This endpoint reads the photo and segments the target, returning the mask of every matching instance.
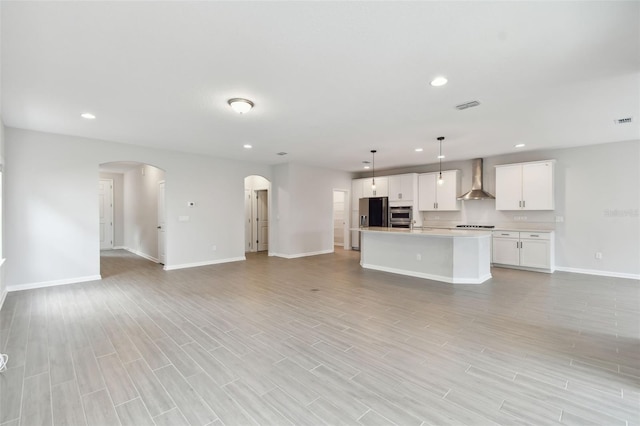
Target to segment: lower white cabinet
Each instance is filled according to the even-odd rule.
[[[549,231],[542,232],[506,231],[493,231],[492,246],[492,263],[496,265],[527,269],[539,270],[546,272],[553,272],[555,269],[554,258],[554,233]]]

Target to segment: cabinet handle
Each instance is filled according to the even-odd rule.
[[[522,203],[522,207],[525,208],[526,206],[526,200],[523,200]]]
[[[399,193],[398,196],[399,199],[402,199],[402,193]]]
[[[533,237],[539,237],[539,235],[535,234],[531,234],[528,236]]]
[[[500,235],[504,236],[509,236],[509,234],[508,234],[503,233],[503,234]]]
[[[519,200],[519,205],[520,209],[522,206],[522,202],[523,201]]]

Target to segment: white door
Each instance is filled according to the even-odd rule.
[[[499,238],[493,237],[492,242],[492,257],[493,263],[507,265],[511,265],[518,266],[520,263],[519,240],[516,238]]]
[[[418,206],[419,206],[418,210],[423,211],[430,211],[435,210],[436,196],[436,180],[438,175],[435,173],[430,173],[428,174],[420,174],[418,178]]]
[[[257,208],[257,213],[256,217],[257,227],[257,251],[263,251],[268,250],[268,190],[256,190]]]
[[[520,266],[546,269],[550,268],[550,242],[547,240],[521,239],[520,260]]]
[[[252,241],[253,239],[252,234],[251,209],[252,211],[251,196],[251,189],[245,189],[245,252],[249,252],[252,251]]]
[[[99,206],[100,240],[100,249],[113,249],[113,182],[109,179],[100,179],[98,188],[99,190]]]
[[[165,208],[165,182],[161,180],[158,184],[158,205],[157,211],[158,223],[157,227],[158,233],[158,260],[160,264],[165,264],[165,241],[166,231]]]
[[[521,210],[522,190],[522,165],[514,165],[512,166],[506,166],[496,167],[496,210]]]
[[[522,172],[522,190],[523,208],[527,210],[554,210],[553,187],[553,168],[552,163],[548,162],[543,163],[536,163],[523,165]]]
[[[443,180],[443,184],[441,185],[436,184],[436,210],[451,211],[460,210],[459,201],[457,201],[458,191],[458,171],[443,171],[442,174]]]

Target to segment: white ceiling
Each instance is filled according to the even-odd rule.
[[[527,143],[526,150],[640,139],[640,2],[62,2],[2,2],[2,117],[7,126],[274,164],[291,161],[351,171],[362,170],[362,160],[371,160],[370,149],[377,149],[376,169],[436,163],[437,136],[446,136],[443,149],[448,161],[513,152],[514,143]],[[232,97],[245,97],[255,101],[255,108],[245,116],[234,113],[225,102]],[[439,88],[429,86],[431,78],[445,74],[450,84]],[[454,106],[475,99],[481,106],[459,112]],[[633,124],[614,125],[614,119],[633,116]],[[80,119],[80,113],[90,111],[98,117],[92,121]],[[281,150],[290,153],[285,158],[275,155]],[[249,151],[241,146],[247,142],[255,147]]]

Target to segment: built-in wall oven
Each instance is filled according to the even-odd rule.
[[[397,228],[412,228],[413,219],[412,206],[393,206],[389,208],[390,214],[390,227]]]

